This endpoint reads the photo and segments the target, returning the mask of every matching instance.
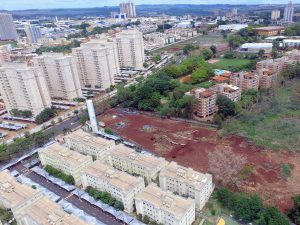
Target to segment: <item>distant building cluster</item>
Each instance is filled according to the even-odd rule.
[[[291,65],[295,65],[300,62],[300,50],[295,50],[286,53],[287,54],[281,58],[273,59],[269,59],[258,62],[254,71],[233,73],[229,71],[217,70],[215,72],[215,76],[211,78],[216,84],[209,89],[201,88],[194,89],[185,94],[195,96],[198,102],[194,108],[194,117],[197,119],[207,121],[211,121],[213,117],[217,110],[216,100],[218,94],[225,96],[231,100],[235,102],[239,101],[241,97],[241,92],[244,90],[249,90],[251,89],[258,90],[259,88],[264,89],[274,88],[278,83],[278,77],[283,70],[287,68]]]

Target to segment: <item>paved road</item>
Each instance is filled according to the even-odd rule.
[[[115,217],[103,211],[99,208],[93,205],[92,205],[86,201],[81,199],[75,195],[58,186],[45,178],[41,176],[30,170],[28,170],[21,164],[20,164],[16,166],[11,170],[16,170],[33,181],[43,186],[54,193],[67,201],[71,203],[78,208],[82,210],[88,214],[96,218],[103,223],[111,225],[118,225],[123,224],[123,223],[115,219]]]

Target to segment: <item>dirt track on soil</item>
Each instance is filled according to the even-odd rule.
[[[202,172],[209,172],[214,175],[216,183],[226,185],[238,190],[242,190],[251,193],[259,193],[264,199],[266,204],[275,204],[284,211],[292,206],[291,197],[300,193],[300,153],[278,153],[269,151],[265,151],[236,136],[226,137],[221,137],[216,129],[204,128],[198,125],[166,119],[162,119],[141,114],[130,114],[121,109],[113,109],[97,119],[105,122],[106,126],[111,128],[118,134],[127,139],[160,156],[164,157],[168,160],[173,160],[184,166],[191,167],[196,170]],[[290,178],[284,178],[281,172],[281,164],[288,163],[293,169]],[[244,167],[251,168],[245,175],[241,176],[242,171],[239,169]],[[218,162],[218,157],[224,157],[221,162],[216,164]],[[230,165],[240,164],[234,172],[235,167]],[[226,179],[222,178],[223,174]]]

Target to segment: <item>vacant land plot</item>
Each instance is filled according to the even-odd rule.
[[[217,69],[221,69],[225,70],[236,71],[245,70],[243,69],[248,68],[252,65],[253,61],[254,60],[244,59],[220,59],[219,61],[213,64],[213,67]]]
[[[191,167],[201,172],[208,172],[212,173],[217,184],[223,184],[234,189],[239,190],[246,191],[250,193],[258,192],[264,199],[267,204],[277,204],[282,210],[291,207],[291,197],[299,193],[300,187],[300,153],[295,153],[287,152],[281,153],[267,152],[249,143],[242,138],[234,136],[226,137],[221,137],[218,130],[210,128],[204,128],[198,125],[194,124],[166,119],[162,119],[142,114],[134,114],[125,112],[123,109],[112,109],[97,119],[105,122],[107,127],[111,127],[115,132],[127,139],[160,156],[166,157],[169,160],[173,160],[184,166]],[[290,178],[285,178],[281,172],[281,166],[284,162],[288,164],[292,167],[292,172]]]
[[[153,53],[158,53],[164,51],[169,51],[174,52],[182,50],[187,44],[191,44],[196,46],[205,47],[209,47],[212,45],[220,46],[222,47],[225,45],[226,41],[219,32],[211,32],[207,35],[200,35],[196,37],[167,46],[163,48],[158,49],[153,51]]]
[[[243,112],[238,117],[227,122],[224,129],[225,133],[236,134],[241,135],[250,139],[255,143],[264,147],[274,149],[286,149],[292,151],[300,151],[300,79],[293,79],[295,80],[286,82],[285,87],[282,87],[269,92],[269,94],[264,95],[262,101],[256,104],[250,109]]]

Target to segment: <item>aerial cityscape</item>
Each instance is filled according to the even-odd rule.
[[[43,0],[0,0],[0,225],[233,225],[300,225],[300,2],[284,0],[258,1],[211,1],[193,0],[188,2],[149,0]]]

